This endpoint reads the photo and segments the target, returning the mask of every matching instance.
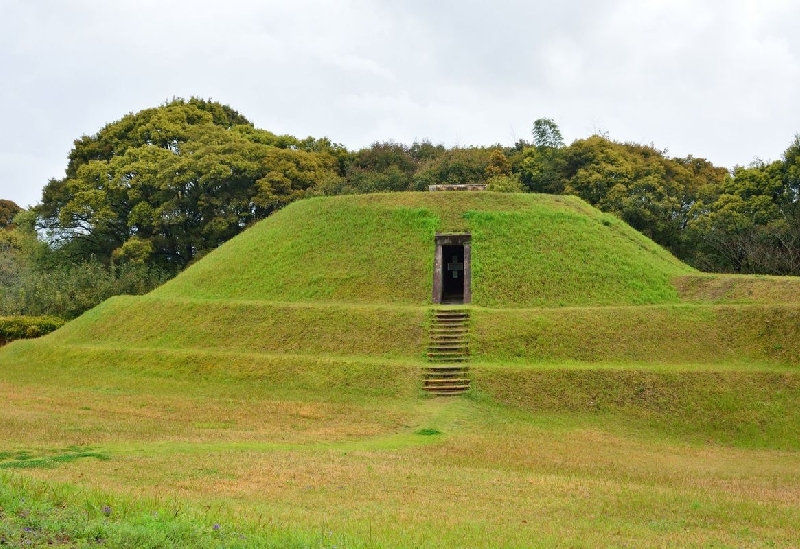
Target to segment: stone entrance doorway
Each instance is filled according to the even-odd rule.
[[[464,249],[463,245],[448,245],[442,247],[443,260],[445,264],[445,269],[442,274],[442,303],[463,303],[464,299]]]
[[[469,303],[471,299],[471,234],[436,234],[436,250],[434,267],[433,293],[432,298],[434,303],[441,304],[460,304]]]

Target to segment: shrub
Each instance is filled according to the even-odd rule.
[[[38,337],[49,333],[61,327],[64,323],[62,319],[50,316],[11,316],[9,317],[0,317],[0,345],[19,339],[26,339]]]

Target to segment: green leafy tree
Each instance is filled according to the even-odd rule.
[[[557,149],[563,147],[564,143],[562,135],[558,126],[553,119],[545,118],[540,118],[535,121],[532,128],[533,144],[536,148],[544,148]]]
[[[46,255],[47,247],[38,240],[33,229],[33,213],[29,210],[20,209],[14,218],[14,223],[10,223],[4,227],[0,228],[0,302],[10,289],[15,286],[24,279],[33,267]]]
[[[796,208],[800,203],[800,134],[796,134],[792,142],[783,154],[782,178],[785,187],[786,199]]]
[[[565,170],[566,166],[564,149],[533,147],[525,147],[523,150],[514,155],[517,165],[516,171],[519,175],[521,183],[528,191],[552,194],[563,194],[565,190]]]
[[[328,189],[326,194],[340,194],[403,191],[408,190],[412,184],[412,177],[418,167],[418,161],[412,154],[409,148],[404,145],[389,141],[387,142],[375,142],[369,148],[361,149],[353,155],[345,170],[345,180],[342,185],[335,189]]]
[[[0,230],[11,226],[15,216],[23,209],[11,200],[0,199]]]
[[[77,139],[64,179],[50,181],[44,190],[42,203],[35,208],[39,229],[47,231],[50,244],[62,254],[76,261],[93,257],[107,264],[114,259],[154,264],[175,271],[237,234],[248,224],[297,199],[313,193],[313,188],[320,182],[338,178],[339,160],[333,153],[337,149],[329,142],[311,139],[302,141],[256,129],[234,110],[213,102],[176,100],[163,106],[131,114],[103,128],[98,134]]]
[[[697,202],[709,186],[715,188],[729,177],[724,169],[714,168],[704,159],[669,159],[663,152],[651,146],[614,142],[602,136],[595,135],[586,139],[578,140],[563,150],[564,167],[562,173],[565,193],[574,194],[605,211],[613,213],[634,227],[681,257],[686,257],[687,251],[686,227],[698,210]]]
[[[492,178],[511,175],[512,171],[511,163],[508,158],[501,149],[495,149],[491,151],[488,161],[488,164],[485,170],[485,175],[487,180]]]
[[[716,193],[697,203],[689,228],[695,241],[696,265],[708,270],[750,273],[795,274],[800,253],[800,235],[793,228],[794,197],[785,177],[785,162],[776,161],[771,163],[756,162],[748,167],[736,167],[730,178],[716,188]]]
[[[20,265],[21,257],[18,239],[15,231],[7,230],[0,230],[0,294],[5,294],[10,286],[14,285],[21,275],[22,270]]]
[[[456,148],[446,150],[434,158],[421,164],[413,179],[415,190],[426,190],[429,185],[444,184],[482,184],[486,182],[486,171],[490,163],[492,154],[496,147],[490,148],[477,147],[463,148]]]
[[[0,315],[25,316],[52,315],[67,319],[75,317],[109,297],[123,293],[134,294],[146,293],[165,281],[169,275],[163,270],[146,265],[130,256],[119,261],[117,265],[105,265],[94,259],[76,262],[66,262],[57,257],[55,252],[38,239],[34,230],[35,213],[29,210],[20,212],[16,217],[14,226],[0,231]]]
[[[429,140],[424,140],[417,142],[416,140],[408,149],[409,155],[419,164],[424,162],[433,161],[444,153],[446,149],[442,144],[434,145]]]
[[[542,118],[535,121],[532,129],[533,141],[531,145],[523,140],[518,141],[511,154],[511,161],[515,171],[519,176],[519,180],[527,191],[554,194],[561,194],[565,191],[564,182],[564,143],[560,130],[555,122],[548,118]]]
[[[510,174],[508,175],[497,175],[492,177],[487,180],[487,190],[495,192],[516,193],[524,192],[524,189],[518,177],[514,174]]]

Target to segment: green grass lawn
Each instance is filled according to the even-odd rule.
[[[571,197],[482,193],[402,193],[308,200],[296,203],[233,239],[148,296],[113,298],[42,339],[14,342],[0,350],[0,545],[91,547],[797,547],[800,536],[800,283],[793,278],[725,276],[698,274],[625,225]],[[461,397],[431,398],[421,389],[429,322],[435,232],[468,230],[472,235],[475,302],[470,306],[471,392]]]
[[[420,393],[419,361],[399,359],[354,359],[189,350],[110,349],[59,345],[41,340],[14,343],[5,350],[0,385],[0,459],[1,539],[92,545],[99,539],[112,546],[418,547],[791,546],[800,536],[800,443],[797,432],[800,385],[797,372],[766,364],[727,368],[620,364],[474,365],[475,390],[466,397],[433,400]]]

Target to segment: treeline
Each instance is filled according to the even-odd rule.
[[[540,118],[533,125],[530,141],[521,140],[511,147],[446,147],[425,141],[407,145],[389,141],[353,152],[329,140],[278,135],[258,128],[231,107],[193,97],[131,114],[75,141],[63,179],[52,179],[44,189],[41,203],[25,212],[12,203],[0,200],[0,314],[54,314],[68,319],[112,294],[146,292],[253,223],[296,199],[317,195],[426,190],[432,184],[484,183],[496,191],[574,194],[605,211],[615,214],[687,262],[705,271],[800,275],[800,135],[794,139],[780,160],[727,170],[696,157],[674,158],[650,145],[620,143],[598,134],[566,145],[554,120]]]
[[[141,263],[104,264],[93,256],[83,259],[68,258],[38,239],[36,233],[27,228],[13,224],[3,216],[3,211],[16,211],[19,220],[29,223],[33,212],[22,211],[17,205],[9,201],[0,200],[0,325],[4,316],[24,315],[32,317],[30,325],[40,327],[33,334],[46,332],[40,318],[47,315],[67,319],[73,318],[111,296],[123,294],[142,294],[169,279],[170,273],[161,268]],[[18,337],[22,332],[0,331],[0,340],[10,340],[15,333]]]

